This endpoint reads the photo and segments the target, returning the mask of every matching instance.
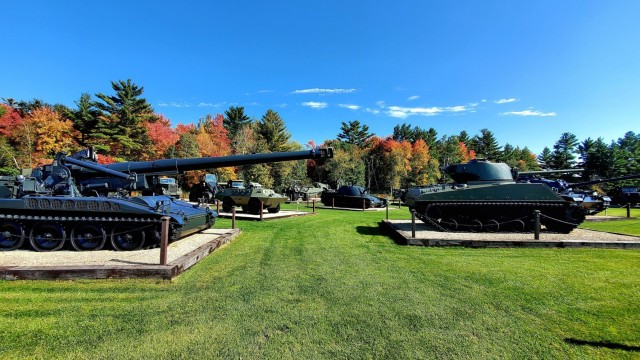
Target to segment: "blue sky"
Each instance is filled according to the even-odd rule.
[[[0,97],[28,100],[35,98],[74,107],[82,92],[112,94],[110,81],[130,79],[145,89],[144,97],[174,124],[196,122],[207,114],[222,113],[231,106],[244,106],[248,116],[259,118],[269,109],[279,112],[294,140],[303,143],[335,138],[342,122],[358,120],[380,137],[391,135],[394,125],[405,123],[424,128],[434,127],[440,135],[453,135],[465,130],[474,136],[484,127],[494,132],[501,145],[528,146],[534,153],[554,144],[563,132],[574,132],[580,140],[602,136],[607,142],[622,137],[626,131],[640,132],[640,1],[223,1],[57,1],[4,0],[0,17],[0,31],[4,38],[0,60]]]

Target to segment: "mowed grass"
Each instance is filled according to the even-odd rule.
[[[386,216],[384,212],[318,210],[318,214],[275,221],[238,223],[244,232],[230,244],[218,250],[172,282],[129,280],[72,281],[0,281],[0,358],[83,358],[87,359],[152,358],[273,358],[277,359],[354,358],[410,359],[415,358],[640,358],[640,251],[589,249],[480,249],[411,247],[398,245],[380,233],[378,222]],[[390,210],[390,218],[409,218],[408,210]],[[229,227],[231,221],[221,218],[216,227]]]
[[[582,228],[593,230],[611,232],[636,236],[640,236],[640,209],[636,208],[632,208],[630,212],[631,219],[627,220],[595,222],[586,222],[581,225]],[[614,216],[627,217],[627,212],[626,208],[610,208],[605,211],[599,212],[598,216],[603,215]]]

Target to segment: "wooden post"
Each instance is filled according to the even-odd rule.
[[[260,210],[259,208],[260,214],[259,212],[260,217],[260,221],[264,220],[263,219],[263,211],[264,211],[263,207],[263,203],[264,202],[260,201]]]
[[[398,198],[398,209],[401,209],[401,200],[402,199]]]
[[[160,265],[167,265],[167,249],[168,245],[169,227],[169,223],[171,218],[168,216],[163,216],[161,219],[161,230],[160,253]]]
[[[387,201],[386,206],[386,220],[389,220],[389,204]]]
[[[412,238],[415,238],[416,236],[416,232],[415,215],[415,209],[412,209],[411,212],[411,222],[412,234]]]
[[[335,198],[332,198],[332,210],[335,206]]]
[[[220,200],[216,199],[216,212],[219,213],[220,211]]]
[[[234,206],[232,206],[232,229],[235,229],[235,224],[236,207]]]
[[[627,216],[625,217],[630,218],[631,203],[630,205],[629,201],[626,205],[626,212]]]
[[[312,212],[315,213],[315,199],[313,199],[312,202]]]
[[[366,208],[366,202],[364,198],[362,200],[362,210],[364,211]]]
[[[534,230],[534,238],[535,240],[539,240],[540,238],[540,231],[541,227],[540,220],[540,210],[534,210],[534,217],[535,221]]]

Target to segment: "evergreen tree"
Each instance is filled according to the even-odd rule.
[[[468,146],[470,145],[470,140],[471,140],[468,134],[465,130],[463,130],[459,133],[458,138],[458,140]]]
[[[575,135],[571,133],[566,132],[561,135],[559,140],[555,143],[553,147],[554,149],[552,153],[552,162],[551,164],[554,169],[567,169],[574,166],[576,157],[575,158],[576,147],[579,143]]]
[[[229,137],[232,142],[240,129],[250,124],[251,120],[244,112],[244,107],[235,107],[231,106],[228,110],[225,111],[224,122],[224,127],[228,130]]]
[[[268,145],[268,150],[273,152],[286,151],[288,150],[288,143],[291,135],[287,130],[284,122],[281,118],[278,113],[270,109],[262,116],[260,121],[257,123],[256,130],[257,134],[264,139],[264,140]]]
[[[495,137],[493,133],[485,128],[480,130],[481,133],[480,136],[476,135],[471,140],[471,147],[476,153],[479,158],[486,158],[484,159],[495,161],[499,159],[501,155],[501,150]]]
[[[108,146],[122,156],[134,160],[144,158],[151,146],[151,142],[147,133],[147,129],[143,124],[148,121],[152,122],[156,119],[152,107],[145,99],[140,97],[145,89],[132,83],[131,78],[126,81],[111,82],[112,87],[116,94],[111,96],[100,93],[95,95],[101,102],[97,102],[95,107],[106,113],[107,120],[101,130],[106,136],[110,137]]]
[[[355,145],[359,147],[363,146],[368,138],[372,136],[367,125],[361,125],[359,121],[355,120],[348,123],[342,122],[341,131],[337,136],[338,139],[347,143]]]
[[[538,155],[537,160],[541,163],[543,167],[549,168],[552,164],[553,163],[553,159],[551,150],[547,147],[545,147],[542,152]]]
[[[72,120],[74,129],[78,131],[80,135],[80,139],[78,139],[79,144],[84,147],[91,146],[91,140],[93,133],[94,135],[99,128],[103,128],[99,125],[102,113],[96,108],[95,103],[91,100],[91,96],[87,93],[83,93],[78,101],[75,102],[77,109],[68,111],[67,117]]]
[[[411,127],[411,125],[404,123],[401,125],[396,125],[393,130],[392,140],[393,138],[393,140],[401,142],[406,140],[407,141],[414,142],[415,140],[415,134]]]

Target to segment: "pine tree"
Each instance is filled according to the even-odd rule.
[[[244,107],[239,106],[235,107],[231,106],[228,110],[225,111],[224,122],[224,126],[228,133],[229,139],[233,142],[237,133],[244,127],[251,123],[251,118],[244,113]]]
[[[342,122],[341,131],[337,136],[338,139],[347,143],[355,145],[361,147],[365,144],[366,140],[372,136],[367,125],[361,125],[357,119],[353,121],[349,121],[349,123]]]
[[[566,132],[561,135],[559,140],[555,143],[553,147],[554,149],[552,153],[552,164],[551,164],[554,169],[567,169],[572,167],[575,163],[575,158],[576,146],[578,145],[578,141],[575,135],[571,133]]]
[[[257,123],[256,130],[257,134],[268,144],[268,150],[274,152],[283,151],[287,151],[288,149],[287,145],[291,135],[287,130],[284,122],[281,118],[278,113],[270,109],[262,116],[260,121]]]
[[[499,159],[501,154],[501,150],[495,137],[493,133],[485,128],[480,130],[481,133],[480,136],[476,135],[471,140],[471,147],[476,153],[479,158],[486,158],[484,159],[495,161]]]

